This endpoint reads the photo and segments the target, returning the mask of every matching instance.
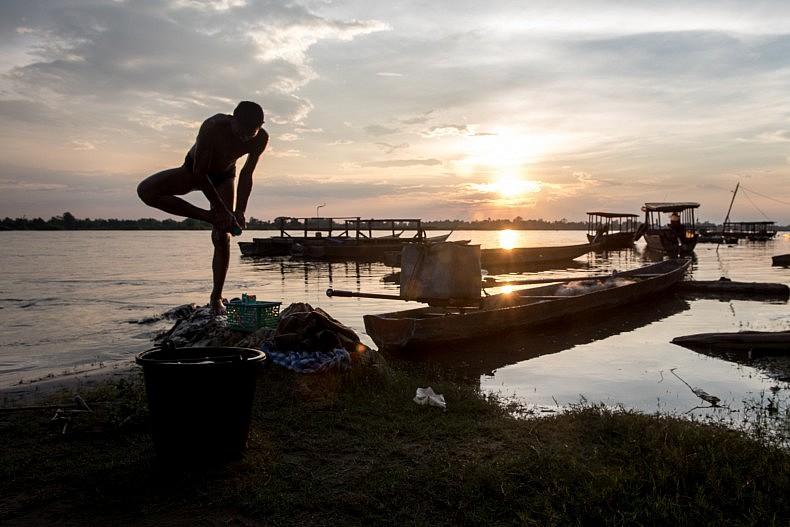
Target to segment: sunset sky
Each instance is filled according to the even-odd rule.
[[[141,178],[181,163],[203,119],[216,113],[231,113],[238,100],[255,100],[264,107],[271,144],[259,163],[247,217],[313,216],[320,204],[321,216],[418,217],[426,220],[508,218],[585,220],[588,210],[638,213],[644,201],[699,201],[701,220],[722,222],[737,182],[741,183],[730,218],[735,221],[768,220],[790,225],[790,10],[786,0],[752,1],[454,0],[296,0],[292,2],[244,0],[2,0],[0,14],[0,217],[49,218],[67,211],[79,218],[167,218],[138,200],[135,189]],[[201,194],[188,198],[200,206],[208,204]]]

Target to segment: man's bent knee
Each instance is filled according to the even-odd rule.
[[[138,184],[137,189],[137,193],[140,199],[146,204],[153,207],[153,203],[157,194],[153,191],[152,187],[147,180],[144,180]]]

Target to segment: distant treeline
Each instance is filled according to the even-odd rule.
[[[62,216],[55,216],[47,220],[40,218],[29,219],[25,218],[12,219],[7,217],[0,222],[0,230],[211,230],[211,224],[193,219],[185,219],[178,221],[171,219],[159,220],[151,218],[135,219],[79,219],[69,212],[65,212]],[[534,230],[585,230],[588,224],[583,221],[524,219],[518,216],[513,219],[492,219],[468,221],[462,220],[425,220],[420,223],[427,230],[492,230],[511,229]],[[302,224],[295,218],[282,219],[277,218],[270,221],[253,218],[248,219],[247,230],[279,230],[283,220],[285,229],[302,229]],[[713,229],[721,226],[708,222],[700,222],[697,227]],[[777,230],[790,230],[790,226],[777,226]]]

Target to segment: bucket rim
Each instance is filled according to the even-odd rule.
[[[138,353],[135,357],[135,363],[144,366],[177,365],[181,367],[188,366],[207,366],[237,365],[257,363],[267,360],[268,356],[263,350],[254,348],[227,346],[213,346],[207,347],[193,346],[185,347],[158,347]],[[188,351],[197,351],[194,355],[185,354],[179,357],[178,353]]]

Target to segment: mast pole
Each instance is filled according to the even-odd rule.
[[[735,197],[739,188],[739,181],[738,181],[734,190],[732,198],[722,227],[720,239],[719,239],[717,244],[716,251],[718,253],[719,246],[721,242],[724,237],[725,228],[728,221]]]

